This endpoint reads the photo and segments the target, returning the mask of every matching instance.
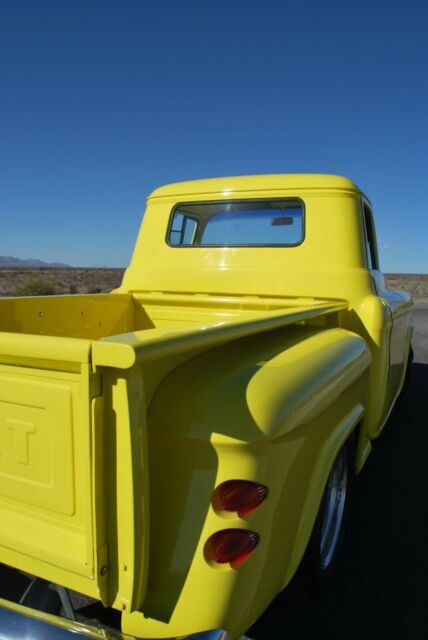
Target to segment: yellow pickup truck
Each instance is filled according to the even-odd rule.
[[[141,638],[238,638],[292,580],[317,589],[331,576],[342,544],[352,479],[362,468],[402,388],[411,356],[410,296],[386,289],[379,266],[370,200],[348,179],[327,175],[269,175],[201,180],[164,186],[150,195],[133,256],[120,288],[110,294],[0,299],[0,638],[134,637]]]

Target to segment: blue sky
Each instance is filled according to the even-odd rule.
[[[294,172],[327,172],[350,176],[368,194],[374,206],[382,269],[387,272],[428,272],[428,39],[426,35],[428,4],[422,1],[247,1],[77,0],[0,0],[0,254],[65,262],[74,266],[124,266],[128,263],[147,197],[153,188],[172,181],[224,175]]]

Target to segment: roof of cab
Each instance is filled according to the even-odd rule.
[[[219,194],[227,196],[233,193],[256,191],[292,190],[315,189],[343,190],[361,193],[360,189],[348,178],[340,176],[325,174],[272,174],[270,175],[255,175],[213,178],[174,183],[163,186],[153,191],[148,197],[152,198],[201,194]]]

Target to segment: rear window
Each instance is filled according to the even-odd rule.
[[[167,243],[174,247],[209,246],[214,247],[237,246],[257,247],[266,246],[295,246],[301,243],[304,237],[304,210],[302,201],[294,199],[214,202],[178,204],[173,211],[167,234]]]

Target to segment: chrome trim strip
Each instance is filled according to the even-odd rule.
[[[229,635],[224,631],[220,629],[217,629],[198,633],[187,636],[188,640],[231,640]]]

